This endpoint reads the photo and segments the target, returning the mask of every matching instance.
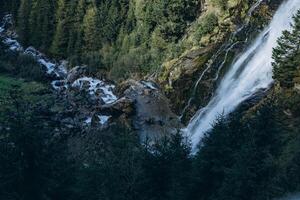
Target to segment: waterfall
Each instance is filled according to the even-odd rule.
[[[246,42],[248,38],[247,38],[243,41],[234,41],[235,37],[244,30],[248,26],[250,22],[250,18],[251,18],[253,13],[258,6],[264,1],[262,0],[257,0],[249,9],[245,23],[240,26],[236,31],[231,34],[227,42],[224,43],[212,57],[207,64],[206,67],[201,74],[197,80],[196,83],[193,88],[192,94],[186,105],[182,111],[180,116],[180,120],[183,117],[186,112],[190,107],[194,99],[195,95],[200,83],[208,71],[215,65],[215,61],[219,59],[223,52],[225,52],[225,55],[222,63],[218,66],[216,75],[213,81],[217,81],[219,77],[219,75],[224,66],[227,61],[227,60],[229,53],[237,44]]]
[[[273,81],[272,76],[272,50],[277,44],[277,40],[281,35],[283,31],[291,29],[292,16],[300,9],[300,0],[285,0],[278,9],[268,27],[265,28],[262,32],[249,46],[244,52],[234,59],[236,61],[230,66],[229,70],[222,79],[214,95],[211,99],[207,106],[199,110],[191,120],[188,126],[183,130],[191,139],[194,151],[199,142],[200,142],[205,132],[211,130],[213,124],[220,114],[227,115],[235,109],[243,102],[260,90],[269,88]]]

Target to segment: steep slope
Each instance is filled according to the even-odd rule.
[[[255,94],[256,93],[261,90],[268,89],[273,81],[272,76],[272,53],[273,49],[277,44],[277,40],[281,35],[283,31],[292,28],[290,25],[293,19],[293,15],[295,15],[300,7],[298,0],[292,0],[283,3],[283,4],[277,11],[269,26],[254,40],[253,44],[249,46],[247,50],[238,57],[223,78],[213,97],[207,106],[198,112],[187,127],[187,132],[192,138],[193,145],[196,146],[205,132],[212,128],[212,123],[222,114],[226,115],[234,110],[239,104]]]
[[[219,14],[217,26],[212,29],[213,32],[208,34],[201,39],[199,47],[196,45],[189,49],[178,58],[170,61],[163,64],[162,71],[159,76],[159,81],[163,86],[173,105],[173,109],[181,116],[183,121],[186,122],[195,114],[197,110],[207,104],[220,80],[233,60],[235,55],[239,55],[241,51],[245,48],[257,33],[267,24],[280,2],[275,2],[257,1],[247,4],[244,0],[233,4],[231,9],[224,13]],[[216,13],[216,11],[208,9],[200,18],[200,22],[205,24],[205,18],[210,18],[210,13]],[[191,32],[188,39],[195,37],[196,33]]]

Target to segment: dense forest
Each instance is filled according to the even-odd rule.
[[[82,63],[87,64],[91,69],[92,74],[101,71],[108,72],[111,77],[115,79],[126,78],[135,74],[145,74],[155,71],[165,60],[169,60],[183,53],[186,49],[190,48],[207,34],[213,32],[218,23],[218,16],[213,11],[209,11],[204,18],[199,22],[197,21],[204,3],[204,1],[194,0],[175,0],[167,1],[159,0],[151,2],[147,1],[125,0],[120,1],[74,0],[26,0],[18,1],[18,0],[2,6],[11,9],[15,15],[18,33],[21,41],[26,46],[31,45],[50,55],[60,58],[68,59],[71,63],[76,64]],[[227,7],[228,1],[210,0],[209,3],[221,10],[220,12],[229,12]],[[193,41],[186,42],[181,40],[186,35],[186,29],[190,27],[192,23],[196,26]]]
[[[183,35],[189,23],[195,20],[196,16],[199,14],[200,2],[195,0],[175,1],[161,1],[149,2],[124,0],[120,1],[114,0],[115,1],[62,0],[58,1],[54,0],[24,0],[11,3],[7,6],[14,10],[19,4],[19,9],[15,10],[18,33],[22,42],[25,46],[32,45],[40,49],[45,52],[57,57],[67,59],[76,64],[83,63],[88,64],[94,73],[102,70],[111,71],[113,76],[117,78],[122,78],[126,74],[138,72],[148,72],[160,63],[167,56],[171,56],[179,50],[178,41]],[[215,23],[215,17],[211,15],[212,27]],[[204,32],[210,31],[211,27],[205,27]]]
[[[273,73],[274,83],[265,96],[253,105],[240,106],[236,111],[227,116],[220,115],[212,130],[207,132],[194,152],[188,139],[179,131],[158,141],[140,141],[137,131],[118,121],[105,128],[98,127],[86,128],[79,126],[65,127],[61,119],[72,105],[50,88],[50,80],[46,77],[39,63],[31,57],[18,52],[8,52],[6,44],[0,43],[0,199],[11,200],[150,200],[265,200],[277,198],[300,190],[300,54],[300,11],[293,17],[292,31],[284,31],[273,51]],[[183,41],[186,31],[202,12],[201,8],[206,1],[190,0],[156,0],[152,1],[134,0],[16,0],[0,2],[0,16],[9,13],[13,13],[17,33],[23,46],[32,46],[57,59],[67,59],[72,65],[87,64],[89,75],[104,74],[115,80],[125,79],[136,74],[140,76],[150,74],[157,70],[164,60],[178,56],[191,47]],[[220,19],[212,12],[196,24],[198,40],[212,32]],[[210,1],[222,12],[227,12],[230,2],[221,0]],[[83,102],[86,97],[80,94],[75,97]]]

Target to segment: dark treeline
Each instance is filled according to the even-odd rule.
[[[49,103],[44,102],[32,104],[25,99],[17,86],[11,90],[11,99],[7,99],[11,106],[3,115],[10,116],[1,122],[0,157],[0,199],[56,199],[80,200],[84,199],[131,200],[187,200],[191,199],[220,200],[263,200],[300,189],[300,165],[299,161],[300,137],[296,129],[292,129],[276,116],[280,113],[279,107],[265,106],[258,110],[254,117],[245,121],[241,121],[241,116],[237,113],[226,119],[220,118],[211,132],[205,136],[196,155],[191,155],[189,146],[184,138],[178,134],[159,142],[154,146],[141,145],[136,135],[120,125],[115,125],[105,131],[96,129],[85,131],[77,127],[66,130],[59,126],[59,122],[52,119],[54,114]]]
[[[3,0],[2,2],[1,0],[0,9],[0,17],[2,18],[4,14],[10,13],[11,14],[16,15],[18,11],[20,3],[20,0]]]

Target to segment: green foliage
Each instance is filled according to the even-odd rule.
[[[51,42],[51,38],[53,37],[53,31],[54,27],[53,25],[54,21],[54,17],[53,12],[55,4],[55,1],[51,0],[35,0],[37,1],[33,1],[32,9],[31,9],[29,21],[30,27],[30,35],[34,35],[36,37],[31,37],[30,39],[30,43],[34,46],[38,47],[42,50],[46,49],[50,46]]]
[[[196,32],[196,37],[198,40],[200,39],[207,34],[211,33],[218,24],[218,20],[217,16],[213,13],[209,13],[211,14],[207,15],[199,25]]]
[[[0,107],[2,120],[5,118],[4,111],[4,109],[8,108],[13,106],[12,103],[10,96],[12,90],[16,87],[23,91],[22,96],[25,100],[30,101],[33,103],[38,103],[36,102],[41,101],[38,96],[34,95],[34,93],[39,93],[44,91],[47,89],[42,85],[40,84],[35,82],[31,82],[27,83],[21,80],[6,76],[0,76],[0,87],[1,89],[0,96],[2,104],[1,109]],[[44,101],[48,100],[47,99],[45,94],[43,101]]]
[[[83,33],[84,47],[86,52],[94,51],[98,49],[100,49],[98,42],[99,42],[98,37],[100,33],[100,30],[97,30],[97,25],[99,22],[97,10],[94,4],[94,6],[88,9],[85,16],[84,15],[83,24]]]
[[[213,4],[214,4],[224,10],[227,8],[228,0],[211,0]]]
[[[283,138],[288,134],[295,134],[295,130],[288,130],[288,126],[282,123],[278,116],[281,111],[277,106],[269,106],[267,104],[260,108],[252,118],[245,121],[240,121],[241,117],[240,114],[234,114],[228,119],[220,118],[213,130],[204,138],[194,162],[193,185],[191,193],[191,199],[223,199],[230,200],[253,199],[272,199],[276,196],[288,191],[289,189],[283,186],[281,178],[289,174],[278,165],[278,162],[287,167],[286,163],[281,163],[283,149],[289,149],[290,147]],[[292,153],[294,158],[299,155]],[[269,104],[275,100],[268,100]],[[295,181],[294,184],[299,185],[299,182]]]
[[[28,80],[37,81],[41,82],[46,80],[45,71],[41,65],[36,62],[31,56],[21,54],[12,52],[7,52],[6,50],[7,46],[6,48],[3,44],[0,44],[0,73],[4,73],[13,75],[19,77],[24,78]]]
[[[56,18],[57,22],[55,33],[53,38],[52,45],[50,50],[53,55],[60,57],[65,57],[66,52],[68,44],[68,40],[69,34],[68,35],[69,21],[68,14],[70,15],[70,13],[68,13],[67,12],[68,7],[66,2],[64,1],[66,0],[59,0],[58,2],[58,6],[56,14]]]
[[[134,71],[141,74],[146,73],[158,67],[166,57],[173,55],[171,51],[172,47],[180,40],[189,24],[197,18],[200,5],[198,0],[187,0],[165,1],[161,0],[149,1],[121,0],[123,1],[111,0],[98,1],[76,0],[61,0],[57,1],[49,0],[22,0],[19,9],[17,22],[18,33],[24,45],[32,45],[40,49],[46,53],[50,53],[56,57],[69,59],[73,64],[88,64],[83,62],[90,59],[90,55],[99,51],[101,60],[97,59],[98,65],[104,65],[106,69],[112,77],[117,79],[127,77]],[[123,72],[117,73],[120,69]]]
[[[18,13],[17,28],[18,34],[20,38],[21,41],[26,45],[28,45],[30,37],[30,26],[29,21],[32,4],[31,0],[21,0],[21,1]]]
[[[186,199],[188,193],[188,189],[190,185],[190,181],[191,161],[189,156],[190,150],[189,146],[180,134],[175,134],[177,135],[172,136],[171,140],[166,138],[160,142],[158,142],[156,146],[147,148],[144,155],[144,159],[142,164],[145,172],[144,176],[144,181],[142,185],[142,188],[144,192],[144,198],[147,199],[159,200],[162,199]]]
[[[26,83],[22,81],[2,76],[1,75],[0,80],[1,91],[0,96],[1,105],[0,130],[0,178],[1,182],[0,189],[0,199],[18,199],[19,196],[23,199],[44,199],[44,194],[52,187],[49,183],[53,184],[52,177],[55,173],[54,162],[55,150],[49,146],[49,140],[52,130],[54,130],[57,124],[55,121],[50,120],[52,114],[49,109],[49,105],[53,105],[53,98],[45,94],[43,86],[35,83]]]
[[[122,200],[139,199],[140,195],[138,186],[142,180],[143,174],[141,167],[141,148],[136,137],[125,128],[121,126],[113,126],[107,131],[102,131],[98,137],[94,137],[89,139],[96,141],[99,146],[93,145],[90,146],[89,155],[85,160],[85,164],[78,166],[76,174],[76,181],[73,199],[109,199]],[[92,131],[96,135],[98,131]]]

